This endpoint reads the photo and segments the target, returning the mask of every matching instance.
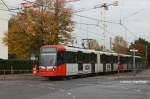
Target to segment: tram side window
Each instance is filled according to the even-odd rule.
[[[111,55],[107,55],[103,54],[100,56],[101,62],[102,63],[113,63],[113,56]]]
[[[118,57],[117,56],[113,56],[113,63],[118,63]]]
[[[90,58],[90,62],[95,63],[97,63],[97,55],[93,53],[91,53]]]
[[[65,53],[63,52],[58,52],[57,55],[57,64],[59,65],[60,64],[64,64],[65,62],[65,58],[64,57]]]
[[[113,63],[113,56],[111,55],[106,55],[106,63]]]
[[[93,53],[86,53],[78,52],[77,55],[78,63],[93,63],[91,62],[96,63],[97,63],[97,55]]]
[[[123,64],[127,62],[127,61],[126,57],[121,57],[120,59],[120,63]]]
[[[82,63],[82,61],[83,53],[81,52],[77,52],[77,61],[78,63]]]
[[[120,57],[120,64],[121,64],[125,63],[123,61],[123,57]]]
[[[100,54],[101,63],[118,63],[118,59],[117,56],[109,55],[102,54],[101,56]]]
[[[129,57],[126,57],[126,63],[129,64],[130,62],[130,61]]]
[[[77,53],[75,52],[66,52],[65,55],[65,59],[66,63],[76,63],[77,61]]]
[[[83,63],[90,63],[90,54],[86,53],[82,53],[82,57],[83,55],[82,59]]]
[[[100,57],[101,61],[100,59],[101,63],[106,63],[106,56],[107,55],[104,54],[100,55]]]
[[[114,56],[112,55],[108,56],[109,57],[108,60],[109,58],[108,63],[114,63],[113,60]]]

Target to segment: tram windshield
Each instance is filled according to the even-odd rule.
[[[56,49],[54,48],[42,48],[41,50],[40,61],[40,65],[43,66],[55,66],[56,64],[56,58],[57,60],[56,55]]]
[[[55,66],[56,64],[56,53],[42,53],[40,59],[40,65],[43,66]]]

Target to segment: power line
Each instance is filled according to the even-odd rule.
[[[0,11],[4,11],[14,13],[16,14],[17,12],[10,10],[4,9],[0,9]]]
[[[9,10],[9,8],[6,3],[2,0],[1,0],[4,6]]]
[[[97,24],[85,23],[73,21],[75,24],[79,24],[91,26],[96,26],[98,28],[102,29],[103,27],[101,25]],[[108,32],[108,30],[105,31]]]
[[[120,23],[109,21],[100,20],[95,18],[84,16],[73,13],[74,15],[85,18],[92,20],[104,22],[115,24],[119,24]],[[1,10],[6,11],[13,12],[15,12],[11,10],[18,10],[23,8],[16,8],[10,9],[3,0],[1,0],[5,6],[6,6],[8,10],[2,9],[0,9]],[[50,6],[46,6],[35,2],[27,1],[27,2],[35,4],[38,6],[41,6],[48,7]],[[54,8],[51,8],[51,10],[54,10]],[[16,11],[15,13],[17,13]]]
[[[11,11],[11,10],[6,3],[2,0],[1,1],[2,3],[0,4],[2,4],[8,9],[0,9],[2,11],[6,11],[16,13],[18,12]]]
[[[97,24],[92,24],[84,23],[76,22],[74,21],[75,24],[80,24],[84,25],[88,26],[86,25],[91,26],[95,26],[99,28],[99,26],[102,30],[102,26],[101,26]],[[109,30],[105,31],[108,32],[108,31]]]
[[[144,8],[139,10],[135,12],[134,12],[131,14],[123,18],[123,20],[127,20],[129,18],[138,14],[144,10],[146,8]]]
[[[92,26],[97,26],[98,27],[100,25],[96,24],[84,23],[73,21],[75,24],[79,24]]]
[[[132,32],[123,24],[121,26],[127,31],[133,35],[134,37],[139,38],[139,37]]]
[[[95,35],[93,36],[99,36],[101,35],[95,32],[91,31],[88,30],[88,33],[93,34]],[[82,28],[79,29],[85,32],[87,32],[87,30]],[[103,39],[102,37],[101,40]]]
[[[115,22],[109,21],[101,20],[94,18],[81,15],[73,13],[76,17],[77,16],[85,18],[91,20],[103,22],[115,24],[121,24],[119,22]]]
[[[92,8],[87,9],[83,8],[80,9],[78,9],[73,12],[76,13],[77,13],[85,11],[96,10]]]

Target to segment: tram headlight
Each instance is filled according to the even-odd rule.
[[[54,66],[52,69],[53,73],[56,69]]]

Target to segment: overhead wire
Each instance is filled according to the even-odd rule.
[[[76,34],[74,35],[77,40],[77,38],[84,39],[82,38],[86,38],[88,37],[84,37],[81,35]],[[104,39],[103,38],[99,38],[95,40],[100,42],[98,43],[102,42],[100,41]],[[87,30],[81,29],[79,29],[85,32]],[[98,33],[97,35],[99,36]],[[91,32],[90,31],[90,33],[91,33]],[[94,37],[94,39],[95,39],[95,38]]]
[[[101,35],[95,32],[89,31],[88,29],[88,33],[93,34],[95,35],[93,36],[99,36]],[[79,29],[85,32],[87,32],[87,30],[82,28]],[[101,39],[102,39],[102,38],[101,37]]]
[[[112,24],[120,24],[122,27],[129,32],[132,33],[131,31],[125,26],[124,25],[121,25],[119,22],[111,22],[111,21],[98,20],[100,19],[92,18],[92,17],[87,17],[87,16],[79,15],[79,14],[73,13],[75,16],[83,17],[83,18],[90,19],[90,20],[95,20],[95,21],[103,21],[103,22],[112,23]],[[3,0],[1,0],[4,6],[5,5],[7,7],[8,10],[5,10],[5,9],[0,9],[0,10],[3,10],[4,11],[14,12],[14,11],[11,10],[17,10],[21,8],[10,9],[7,5]],[[142,9],[140,11],[137,11],[130,15],[130,18],[132,15],[134,15],[140,12]],[[43,6],[43,5],[34,2],[31,2],[31,1],[27,1],[31,3],[33,3],[39,5],[39,6]],[[95,25],[95,26],[99,26],[97,24],[88,24],[88,25]],[[84,24],[84,23],[80,23],[80,24]],[[87,11],[91,9],[88,9]],[[15,12],[16,14],[17,12]],[[138,37],[135,35],[136,37]],[[45,6],[48,7],[48,6]],[[129,16],[128,16],[129,17]],[[87,25],[87,24],[86,24]]]
[[[107,22],[107,23],[112,23],[112,24],[119,24],[119,22],[112,22],[113,21],[99,20],[100,19],[92,18],[92,17],[87,17],[87,16],[79,15],[79,14],[73,13],[73,15],[75,15],[75,16],[79,16],[79,17],[86,18],[86,19],[95,20],[95,21]],[[8,10],[5,10],[5,9],[0,9],[0,10],[9,11],[9,12],[14,12],[14,13],[17,13],[17,12],[14,12],[14,10],[18,10],[23,8],[13,8],[13,9],[11,9],[7,5],[3,0],[1,0],[3,3],[7,7]],[[46,6],[38,3],[26,0],[28,2],[30,3],[36,4],[37,6],[45,6],[45,7],[49,7],[49,6]],[[86,9],[87,12],[88,10],[92,9],[90,8],[90,9]],[[51,9],[54,10],[54,8]],[[12,10],[13,10],[13,11]],[[85,11],[85,10],[84,10]]]
[[[2,4],[8,9],[0,9],[2,11],[7,11],[12,13],[16,13],[18,12],[12,11],[13,10],[9,7],[8,6],[3,0],[1,0],[1,4]]]
[[[81,15],[74,13],[73,14],[73,15],[77,16],[91,20],[103,22],[115,24],[121,24],[118,22],[107,21],[105,20],[101,20],[94,18]]]
[[[132,32],[123,22],[124,21],[128,22],[127,21],[129,17],[130,18],[140,13],[145,9],[148,7],[145,7],[132,13],[127,16],[123,17],[121,17],[121,13],[125,11],[121,11],[122,10],[124,9],[120,9],[120,18],[118,21],[121,21],[118,23],[121,23],[117,25],[119,25],[127,32],[132,35],[135,39],[140,38]],[[126,39],[129,39],[127,37],[126,35]],[[124,34],[127,35],[127,33]],[[129,43],[128,40],[127,42]],[[122,6],[123,6],[123,5],[122,4]],[[130,43],[131,43],[131,42],[130,41]]]
[[[81,10],[76,12],[76,11],[72,13],[73,15],[77,16],[88,19],[97,21],[110,23],[115,24],[119,24],[119,22],[115,22],[111,21],[101,20],[94,18],[81,15],[75,13],[86,11],[88,11],[92,9],[96,9],[94,7],[93,8],[85,9],[82,10],[81,8]],[[47,6],[34,2],[26,0],[27,2],[35,4],[38,6],[39,6],[50,7],[48,6]],[[55,8],[52,8],[53,11]]]
[[[2,0],[1,0],[2,4],[9,10],[10,10],[6,3]]]
[[[123,24],[121,25],[119,26],[121,26],[127,31],[133,35],[134,37],[139,38],[139,37],[132,32]]]
[[[74,21],[75,24],[80,24],[84,25],[88,26],[86,25],[91,26],[96,26],[98,28],[102,29],[103,27],[97,24],[93,24],[87,23],[76,22]],[[108,32],[108,30],[105,31]]]
[[[141,12],[144,8],[132,13],[133,14],[131,14],[127,16],[122,18],[121,14],[123,11],[121,11],[122,10],[124,10],[122,8],[120,9],[120,24],[119,25],[126,31],[128,32],[136,38],[138,38],[138,36],[136,35],[128,28],[127,27],[123,22],[125,19],[126,21],[128,17],[129,18]],[[125,33],[126,37],[127,40],[127,33]],[[123,4],[122,5],[123,7]]]
[[[123,17],[123,20],[127,20],[127,19],[136,15],[142,12],[146,9],[148,9],[146,8],[150,6],[147,6],[134,12],[127,16]]]
[[[94,34],[95,36],[100,36],[102,34],[96,33],[96,32],[90,31],[88,30],[88,33],[90,33],[90,34]],[[79,30],[85,31],[84,32],[87,32],[87,30],[82,28],[80,28]],[[80,23],[76,23],[76,24],[80,24]],[[83,25],[87,25],[87,24],[83,24]],[[101,40],[104,38],[101,38]],[[82,23],[81,24],[82,24]],[[91,24],[90,25],[91,25]]]

